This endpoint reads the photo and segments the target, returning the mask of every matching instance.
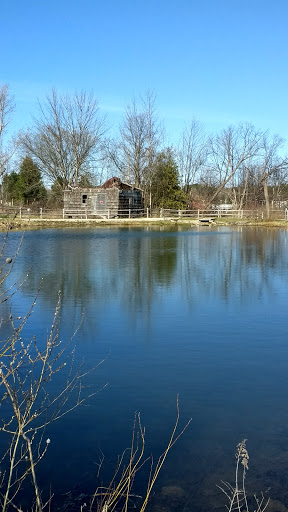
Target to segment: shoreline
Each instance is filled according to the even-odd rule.
[[[8,230],[13,230],[17,231],[24,230],[60,228],[74,227],[97,227],[110,226],[108,227],[143,226],[156,225],[163,226],[182,225],[184,226],[210,228],[219,226],[244,226],[267,227],[288,228],[288,221],[284,220],[243,219],[231,218],[216,218],[213,222],[206,225],[199,223],[198,219],[158,218],[145,218],[137,219],[132,219],[57,219],[0,219],[0,231],[4,232]]]

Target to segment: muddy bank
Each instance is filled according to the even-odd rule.
[[[69,227],[73,228],[78,227],[105,227],[109,226],[113,227],[120,226],[139,226],[150,225],[169,226],[173,225],[199,226],[200,222],[196,219],[165,219],[161,218],[121,219],[29,219],[22,219],[17,218],[13,219],[0,219],[0,231],[15,230],[23,230],[65,227]],[[246,226],[275,227],[288,228],[288,222],[283,220],[268,220],[250,219],[217,218],[206,227],[219,226]]]

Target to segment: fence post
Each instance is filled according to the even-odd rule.
[[[107,218],[109,221],[110,217],[110,209],[108,209],[107,214]]]
[[[178,217],[181,217],[181,210],[179,208],[178,213]]]
[[[40,219],[42,219],[42,208],[40,208]]]
[[[197,213],[198,219],[199,221],[200,215],[200,210],[198,208],[198,215]]]
[[[160,218],[163,218],[163,208],[161,208],[160,211]]]
[[[20,206],[19,211],[19,216],[21,220],[22,217],[22,209]]]
[[[149,208],[147,208],[147,213],[146,214],[148,219],[149,217]]]
[[[131,209],[129,209],[129,220],[131,217]]]
[[[65,211],[64,207],[62,212],[63,220],[65,217]]]

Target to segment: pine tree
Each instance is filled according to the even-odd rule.
[[[3,197],[4,201],[9,202],[16,200],[16,201],[19,199],[18,194],[18,186],[19,174],[18,174],[14,171],[9,174],[6,174],[3,179],[2,189]]]
[[[155,163],[152,184],[152,199],[153,207],[168,208],[184,208],[186,204],[185,196],[179,184],[179,179],[178,168],[171,149],[167,147],[167,149],[158,154]]]
[[[16,184],[16,193],[15,197],[18,197],[22,202],[26,204],[30,204],[34,202],[43,202],[46,198],[47,192],[43,184],[41,175],[40,171],[38,167],[28,155],[23,160],[21,165],[20,170]]]

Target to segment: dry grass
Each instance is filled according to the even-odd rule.
[[[246,441],[245,439],[237,445],[236,454],[235,484],[231,485],[228,481],[222,481],[222,486],[218,486],[227,498],[228,504],[227,502],[226,509],[230,512],[234,511],[241,512],[264,512],[268,505],[269,499],[266,500],[262,492],[260,497],[254,495],[254,501],[253,505],[248,504],[247,494],[245,485],[246,475],[248,468],[249,457],[246,445]]]
[[[113,512],[117,509],[120,512],[127,512],[129,500],[136,496],[133,494],[133,485],[136,475],[143,465],[150,460],[150,471],[145,494],[143,497],[137,496],[140,501],[139,512],[144,512],[147,506],[149,498],[155,483],[169,452],[174,445],[189,425],[191,421],[191,418],[178,433],[179,417],[179,402],[177,396],[176,409],[176,420],[169,440],[165,449],[155,464],[153,462],[153,457],[145,457],[145,428],[143,428],[141,423],[140,414],[135,414],[131,444],[130,448],[124,451],[118,462],[113,478],[107,488],[102,487],[98,487],[93,495],[91,502],[87,505],[89,512]],[[125,458],[128,454],[128,460],[125,464]]]

